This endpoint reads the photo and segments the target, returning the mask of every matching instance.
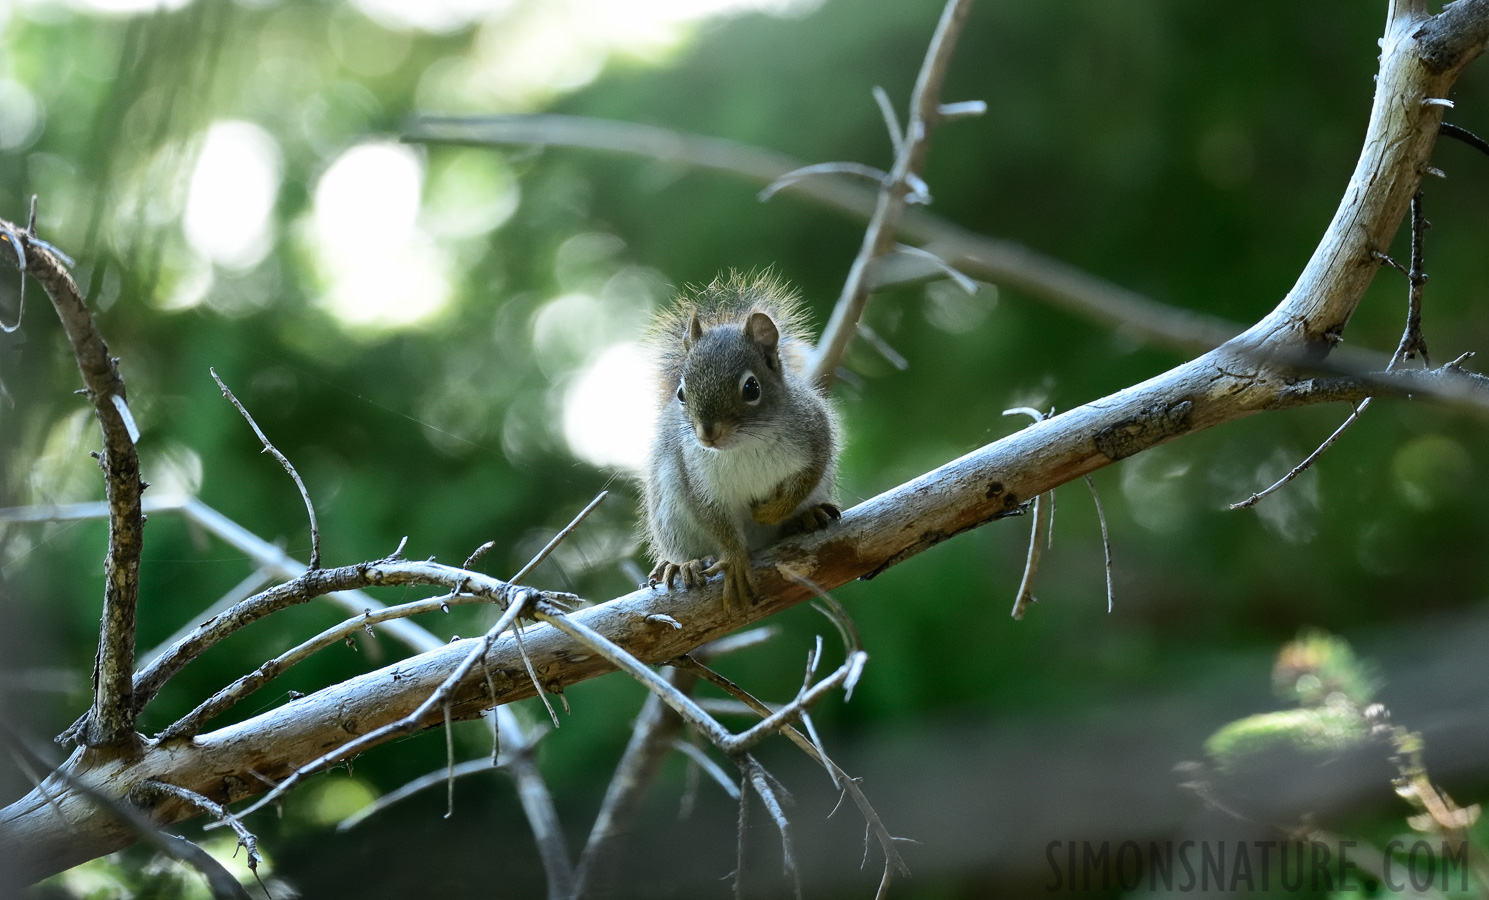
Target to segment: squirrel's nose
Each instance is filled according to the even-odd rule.
[[[713,447],[723,435],[723,425],[719,422],[698,422],[697,427],[697,434],[700,442],[709,447]]]

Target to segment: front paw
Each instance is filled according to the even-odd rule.
[[[754,501],[750,505],[751,518],[758,524],[770,526],[780,524],[789,517],[797,502],[778,493],[767,499]]]
[[[786,521],[781,528],[781,536],[812,532],[825,526],[831,521],[841,518],[841,510],[835,503],[825,502],[808,508],[796,516]]]

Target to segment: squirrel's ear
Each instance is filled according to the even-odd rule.
[[[744,326],[745,336],[768,352],[776,351],[779,341],[779,332],[773,320],[766,314],[762,312],[754,312],[748,318]]]
[[[688,331],[683,340],[683,348],[685,352],[691,348],[691,346],[701,338],[703,334],[703,328],[699,316],[695,310],[691,316]]]

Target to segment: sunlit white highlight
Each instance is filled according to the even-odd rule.
[[[197,253],[226,268],[248,269],[260,262],[273,246],[273,212],[282,176],[282,161],[277,142],[259,126],[243,121],[220,121],[209,127],[192,174],[182,226],[188,242]]]
[[[329,286],[323,300],[329,312],[347,324],[358,326],[397,327],[418,323],[443,309],[450,298],[447,258],[417,226],[423,179],[421,160],[410,147],[388,142],[371,142],[352,147],[339,156],[319,179],[314,196],[313,236]]]
[[[594,358],[570,383],[563,400],[563,428],[566,441],[573,455],[596,466],[639,472],[644,467],[654,433],[654,376],[640,346],[632,341],[611,345]]]

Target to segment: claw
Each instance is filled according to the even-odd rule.
[[[715,575],[724,575],[723,598],[727,610],[742,610],[755,603],[758,593],[747,557],[738,562],[720,559],[711,556],[678,564],[666,560],[658,561],[648,576],[648,586],[654,588],[659,585],[671,589],[675,584],[684,589],[700,587]]]
[[[824,502],[805,510],[793,518],[784,523],[781,529],[782,536],[792,535],[814,531],[826,526],[829,522],[841,518],[841,510],[837,505],[829,502]]]
[[[695,588],[704,584],[708,576],[713,573],[707,570],[714,564],[713,557],[695,559],[679,564],[664,560],[658,561],[648,576],[648,586],[653,587],[660,585],[669,589],[676,584],[685,589]]]

